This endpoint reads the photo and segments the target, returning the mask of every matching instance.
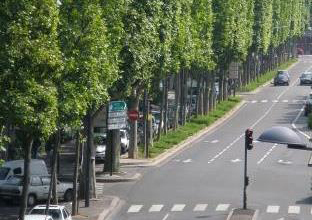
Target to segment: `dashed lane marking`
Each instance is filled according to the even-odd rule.
[[[216,211],[227,211],[230,205],[231,204],[220,204],[216,207]]]
[[[164,205],[159,204],[157,205],[152,205],[149,210],[149,212],[160,212],[162,209]]]
[[[193,211],[197,212],[195,211],[205,211],[208,205],[209,204],[197,204],[193,210]]]
[[[266,212],[269,213],[278,213],[279,211],[280,206],[274,206],[270,205],[269,207],[268,205]]]
[[[172,207],[171,211],[175,212],[179,212],[183,211],[183,210],[185,206],[185,204],[176,204]]]
[[[288,211],[289,214],[299,214],[300,212],[300,207],[298,206],[289,206]]]
[[[135,213],[140,212],[140,211],[143,206],[144,205],[133,205],[129,207],[128,212],[129,213]]]

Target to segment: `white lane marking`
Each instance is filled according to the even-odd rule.
[[[289,206],[288,211],[289,214],[299,214],[300,212],[300,207],[298,206]]]
[[[167,213],[162,220],[166,220],[169,216],[169,213]]]
[[[278,102],[278,100],[274,100],[271,102],[276,103]]]
[[[252,103],[257,103],[258,101],[257,100],[253,100],[253,101],[250,102]]]
[[[175,212],[182,211],[183,211],[183,210],[185,206],[185,204],[176,204],[172,207],[171,211]]]
[[[130,213],[136,213],[140,211],[143,206],[144,205],[134,205],[130,206],[127,212]]]
[[[193,210],[194,211],[205,211],[208,205],[209,204],[197,204]]]
[[[266,212],[269,213],[278,213],[279,211],[280,206],[268,206]]]
[[[286,103],[288,102],[288,100],[284,100],[281,102]]]
[[[244,136],[244,133],[242,134],[231,143],[225,148],[211,159],[207,162],[210,163],[212,162],[219,157],[225,152],[232,146],[242,137]]]
[[[298,132],[302,134],[304,136],[309,140],[311,137],[305,133],[301,131],[296,127],[296,123],[303,112],[304,110],[304,105],[300,110],[296,117],[292,123],[292,127]]]
[[[161,211],[161,210],[163,207],[164,206],[160,204],[158,205],[152,205],[149,210],[149,212],[157,212]]]
[[[225,152],[229,149],[230,149],[232,145],[236,143],[240,138],[244,136],[244,133],[237,138],[229,145],[226,147],[220,152],[218,154],[208,161],[208,164],[212,163],[213,161],[219,157]],[[272,109],[276,104],[277,103],[273,103],[270,107],[265,113],[265,114],[260,117],[250,128],[253,128],[262,120],[269,114]],[[279,100],[290,88],[294,86],[299,79],[298,77],[289,87],[282,92],[281,92],[277,98]],[[255,99],[252,103],[257,102]],[[312,68],[310,66],[308,70]]]
[[[265,103],[269,102],[267,101],[269,100],[263,100],[260,102]]]
[[[289,165],[293,163],[290,161],[285,161],[281,159],[281,160],[278,161],[278,163],[283,164]]]
[[[236,158],[238,159],[234,159],[230,161],[234,163],[240,162],[243,160]]]
[[[215,140],[211,141],[211,143],[218,143],[220,141],[218,140]]]
[[[216,207],[216,211],[227,211],[227,209],[228,209],[230,205],[228,204],[220,204]]]
[[[265,154],[257,163],[258,165],[262,163],[266,157],[268,157],[270,154],[274,149],[277,145],[278,144],[274,144],[271,148],[271,149],[268,150]]]
[[[188,163],[192,162],[192,159],[186,159],[188,160],[184,160],[183,163]]]

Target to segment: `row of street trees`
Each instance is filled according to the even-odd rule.
[[[39,136],[46,140],[54,140],[54,154],[58,151],[61,131],[69,127],[76,132],[78,140],[81,135],[86,136],[86,169],[91,171],[91,175],[87,175],[87,202],[89,198],[89,191],[93,190],[92,196],[95,196],[94,183],[94,163],[93,128],[94,120],[110,99],[125,99],[129,101],[129,109],[138,110],[140,99],[145,89],[154,98],[159,92],[158,84],[161,80],[164,86],[160,103],[165,134],[167,132],[168,110],[167,90],[175,89],[174,129],[186,122],[187,116],[188,95],[192,96],[192,88],[186,83],[190,79],[195,79],[197,83],[197,114],[207,114],[215,107],[216,95],[213,88],[217,77],[219,85],[218,101],[226,100],[228,96],[229,65],[233,62],[242,63],[238,76],[238,85],[242,87],[295,54],[296,43],[310,23],[311,0],[122,0],[2,0],[0,6],[0,126],[8,131],[13,128],[21,133],[25,163],[23,196],[20,214],[22,220],[26,210],[29,179],[29,164],[34,138]],[[131,123],[130,145],[129,158],[138,158],[137,137],[137,121]],[[174,78],[173,88],[168,88],[169,81]]]

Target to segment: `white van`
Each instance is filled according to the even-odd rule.
[[[6,182],[9,177],[15,175],[24,175],[24,160],[11,160],[13,161],[8,161],[3,164],[4,165],[0,167],[0,185],[1,185],[5,182]],[[48,176],[49,175],[47,167],[44,161],[45,160],[36,159],[32,159],[30,163],[30,175]]]

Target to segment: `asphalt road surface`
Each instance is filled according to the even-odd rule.
[[[302,72],[312,70],[312,56],[302,56],[298,63],[289,68],[291,79],[290,86],[274,86],[270,84],[266,86],[257,93],[242,96],[245,102],[241,108],[226,121],[199,139],[195,140],[190,147],[171,158],[161,165],[157,167],[143,169],[144,175],[140,181],[133,183],[107,184],[104,188],[104,194],[119,196],[124,202],[118,213],[113,216],[113,220],[191,220],[195,219],[222,220],[226,218],[231,209],[243,207],[243,183],[244,131],[248,128],[253,128],[255,140],[266,129],[279,125],[301,130],[306,132],[306,117],[301,113],[305,98],[311,90],[310,86],[300,86],[298,78]],[[295,220],[312,219],[312,200],[310,187],[311,181],[311,170],[307,165],[310,155],[309,151],[290,149],[283,145],[255,142],[254,149],[248,152],[248,175],[250,179],[250,184],[247,189],[247,207],[259,210],[259,219],[268,220],[282,220],[290,219]],[[300,135],[307,143],[306,136]]]

